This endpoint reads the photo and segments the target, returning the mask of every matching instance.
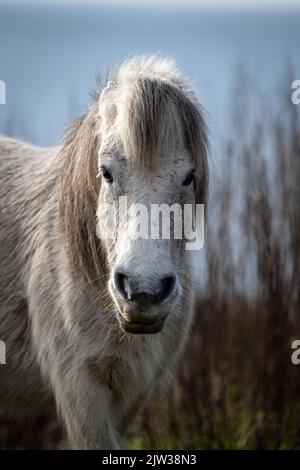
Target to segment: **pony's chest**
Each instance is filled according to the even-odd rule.
[[[87,365],[89,373],[93,380],[97,381],[99,385],[108,388],[116,400],[125,401],[127,402],[135,399],[137,395],[144,394],[144,391],[149,389],[153,383],[161,373],[161,361],[157,360],[157,356],[141,351],[134,351],[133,353],[125,354],[122,358],[119,354],[106,356],[100,359],[87,361]]]

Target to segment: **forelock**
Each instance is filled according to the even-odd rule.
[[[155,156],[166,152],[171,153],[184,146],[190,152],[193,159],[199,157],[196,153],[205,151],[206,144],[205,139],[205,126],[197,100],[188,82],[180,73],[172,60],[153,56],[149,57],[142,56],[127,60],[117,69],[110,74],[109,81],[114,89],[115,97],[118,110],[118,115],[114,127],[114,133],[128,158],[130,158],[136,166],[151,169],[155,163]]]

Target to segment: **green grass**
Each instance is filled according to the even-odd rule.
[[[132,450],[145,449],[172,449],[176,450],[183,449],[191,450],[220,449],[228,450],[235,449],[300,449],[300,407],[292,404],[287,404],[283,412],[279,414],[264,409],[258,406],[254,407],[244,399],[239,398],[238,394],[232,386],[226,390],[222,406],[217,406],[199,420],[199,410],[194,414],[175,408],[171,417],[163,406],[155,412],[161,415],[158,421],[150,417],[150,422],[145,423],[146,418],[138,420],[124,439],[123,448]]]

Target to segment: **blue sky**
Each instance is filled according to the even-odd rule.
[[[76,5],[89,6],[132,7],[142,7],[179,8],[219,8],[258,9],[300,9],[300,4],[299,0],[51,0],[0,0],[0,5],[8,4],[11,5],[35,5],[39,6],[44,5],[54,5],[52,4],[73,6]]]

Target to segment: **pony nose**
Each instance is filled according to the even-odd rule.
[[[154,283],[147,283],[147,289],[140,281],[138,281],[129,275],[119,271],[117,271],[114,276],[114,283],[117,290],[124,300],[143,306],[152,304],[159,304],[168,299],[174,291],[176,282],[176,277],[172,274],[158,279],[156,278]]]

